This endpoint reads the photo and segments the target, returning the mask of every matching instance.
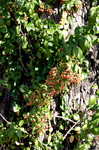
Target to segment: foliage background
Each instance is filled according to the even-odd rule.
[[[9,122],[7,120],[0,124],[0,142],[1,146],[9,147],[7,149],[25,149],[23,150],[35,149],[48,150],[53,149],[58,150],[67,148],[70,149],[76,149],[80,150],[85,149],[89,149],[95,136],[99,134],[99,127],[98,129],[99,121],[99,106],[98,108],[99,94],[98,79],[91,85],[91,89],[95,89],[93,94],[88,98],[83,101],[87,101],[81,105],[72,98],[70,104],[70,98],[68,98],[73,87],[77,88],[90,78],[91,66],[92,66],[87,59],[88,54],[88,50],[92,49],[96,45],[98,52],[98,46],[99,41],[98,37],[99,31],[99,10],[98,1],[90,1],[87,13],[88,18],[85,22],[83,26],[78,26],[70,33],[74,19],[74,15],[81,9],[86,6],[86,2],[78,0],[66,1],[48,1],[48,2],[37,0],[30,1],[22,0],[24,1],[17,0],[13,1],[11,0],[1,1],[0,2],[0,85],[2,90],[0,90],[0,97],[1,103],[4,109],[1,113]],[[6,108],[8,103],[10,103],[11,108]],[[7,116],[5,110],[11,113]],[[6,91],[9,96],[5,98]],[[70,25],[70,30],[68,29]]]

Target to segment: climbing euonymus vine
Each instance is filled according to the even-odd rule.
[[[90,65],[86,56],[91,48],[99,43],[98,35],[99,33],[99,8],[97,0],[92,0],[87,8],[86,1],[76,0],[57,0],[53,1],[51,0],[47,1],[41,0],[1,0],[0,3],[0,89],[5,89],[0,91],[0,105],[5,111],[8,103],[10,107],[6,110],[9,111],[9,116],[0,109],[0,147],[8,147],[8,149],[37,150],[61,150],[65,149],[66,143],[70,143],[67,146],[73,145],[70,148],[78,150],[88,150],[92,144],[95,135],[99,134],[98,125],[99,127],[99,109],[98,105],[99,97],[99,88],[97,84],[93,85],[93,87],[96,91],[95,95],[90,97],[87,101],[86,109],[82,109],[79,104],[75,107],[76,103],[74,99],[72,105],[69,97],[70,95],[70,90],[88,79],[90,72]],[[87,17],[87,21],[81,25],[77,24],[75,27],[76,14],[81,12],[85,7],[88,9],[84,17]]]

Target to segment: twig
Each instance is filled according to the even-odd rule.
[[[75,123],[77,123],[72,120],[61,116],[56,116],[54,117],[60,118],[64,120],[66,120],[75,124]]]
[[[5,117],[0,113],[0,117],[8,124],[11,124],[11,122],[7,121]]]
[[[79,121],[75,122],[75,123],[68,131],[65,135],[64,138],[64,140],[67,136],[72,130],[80,121]]]

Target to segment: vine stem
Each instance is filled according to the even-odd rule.
[[[56,116],[54,117],[59,118],[65,120],[66,120],[75,124],[75,123],[77,123],[72,120],[61,116]]]
[[[67,132],[64,136],[64,140],[67,136],[73,129],[80,121],[79,121],[75,122],[75,123]]]
[[[11,122],[7,121],[5,117],[0,113],[0,117],[8,124],[11,124]]]

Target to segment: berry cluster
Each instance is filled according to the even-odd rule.
[[[46,81],[46,83],[49,88],[49,92],[50,94],[48,95],[53,96],[54,96],[58,94],[63,91],[64,91],[65,86],[67,85],[74,84],[78,84],[80,83],[82,79],[80,74],[75,73],[70,69],[66,68],[68,69],[63,69],[61,72],[60,69],[56,67],[54,67],[54,69],[53,67],[49,73],[48,77]]]

